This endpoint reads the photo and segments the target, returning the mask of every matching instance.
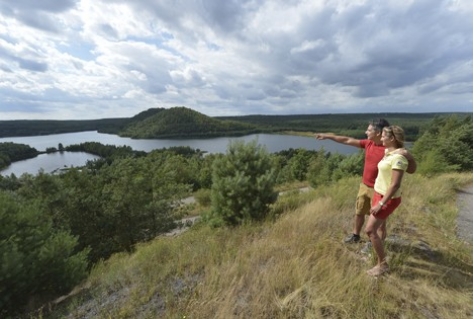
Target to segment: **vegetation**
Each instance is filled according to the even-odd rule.
[[[402,206],[389,224],[389,234],[395,234],[403,240],[389,247],[392,270],[391,276],[375,282],[366,277],[363,270],[368,267],[357,250],[346,247],[339,239],[349,232],[355,191],[360,180],[363,154],[349,156],[299,149],[269,154],[254,143],[230,145],[228,153],[204,155],[187,147],[136,153],[131,149],[88,143],[73,147],[96,152],[105,158],[90,162],[83,169],[73,169],[58,175],[46,174],[0,177],[0,265],[1,286],[9,289],[0,291],[0,316],[8,318],[23,313],[29,318],[60,318],[67,312],[76,317],[112,318],[158,317],[169,318],[198,318],[230,316],[245,318],[327,317],[331,318],[440,317],[466,318],[472,315],[472,306],[468,301],[472,296],[472,253],[455,235],[455,191],[472,181],[472,116],[464,117],[435,118],[426,129],[426,133],[412,146],[420,169],[417,174],[407,176],[403,186],[406,197]],[[179,225],[178,221],[191,211],[213,218],[205,218],[188,232],[176,239],[161,236]],[[90,271],[82,292],[59,304],[52,301],[79,283]],[[309,193],[287,192],[274,201],[275,188],[283,189],[295,184],[314,186]],[[181,200],[197,190],[204,207],[181,204]],[[39,307],[48,300],[54,312]],[[433,166],[433,155],[444,160]],[[451,146],[457,151],[456,156],[448,154]]]
[[[126,118],[117,118],[113,119],[91,120],[20,120],[0,121],[0,137],[26,136],[47,135],[65,133],[89,131],[96,131],[115,134],[123,128],[131,120]]]
[[[266,215],[269,210],[269,205],[275,202],[278,194],[274,191],[275,181],[275,173],[271,157],[264,148],[260,146],[254,141],[247,145],[240,141],[229,144],[228,155],[214,160],[211,198],[212,202],[212,209],[207,219],[213,224],[222,224],[232,226],[238,225],[246,222],[265,219]]]
[[[36,149],[24,144],[13,143],[9,142],[4,143],[0,143],[0,170],[1,170],[8,166],[13,162],[35,157],[40,153]]]
[[[430,113],[376,113],[368,114],[360,113],[358,114],[309,114],[287,115],[251,115],[236,117],[217,117],[218,119],[227,120],[234,120],[255,125],[265,132],[282,132],[291,131],[297,134],[302,134],[306,132],[332,132],[339,135],[351,136],[357,138],[365,138],[365,131],[370,120],[374,118],[385,118],[391,123],[399,125],[403,127],[408,141],[415,141],[426,128],[434,117],[444,117],[452,115],[461,117],[467,115],[462,113],[458,114]]]
[[[86,318],[305,318],[472,318],[472,250],[455,237],[455,190],[472,181],[472,175],[468,174],[443,174],[431,179],[416,174],[405,180],[404,189],[410,194],[388,224],[388,234],[402,239],[388,247],[391,269],[389,276],[376,280],[368,277],[364,271],[373,266],[374,260],[359,253],[360,245],[347,247],[341,239],[351,229],[350,221],[353,210],[353,196],[340,196],[354,193],[360,179],[355,177],[342,180],[323,188],[300,194],[292,193],[279,199],[274,209],[280,210],[291,201],[299,208],[286,210],[279,220],[260,223],[251,223],[235,228],[213,228],[201,223],[179,237],[159,237],[147,244],[140,245],[134,254],[116,254],[105,262],[97,264],[84,284],[84,290],[69,302],[57,307],[51,318],[77,317]]]
[[[413,148],[414,155],[418,158],[421,163],[419,171],[424,174],[430,174],[454,171],[463,171],[472,170],[473,164],[472,160],[473,152],[473,124],[472,117],[459,118],[454,116],[444,118],[435,118],[432,124],[420,138]]]
[[[147,139],[154,138],[169,138],[198,137],[213,137],[225,135],[246,135],[257,131],[255,126],[229,120],[224,121],[209,117],[187,108],[183,107],[176,107],[168,110],[159,112],[140,121],[132,123],[118,134],[124,136]]]
[[[17,196],[7,193],[0,193],[0,258],[1,262],[0,281],[0,309],[6,313],[11,313],[27,302],[43,303],[50,301],[52,297],[66,293],[72,289],[75,285],[86,277],[87,259],[88,249],[79,251],[75,250],[77,246],[77,237],[72,236],[66,231],[54,227],[52,219],[35,201],[25,201]]]
[[[87,131],[93,131],[137,138],[202,138],[222,136],[239,136],[257,133],[277,133],[290,131],[296,134],[303,134],[307,132],[333,132],[337,134],[352,136],[362,138],[368,122],[372,118],[384,117],[390,122],[402,126],[405,130],[407,140],[414,141],[422,134],[433,118],[438,117],[448,117],[453,114],[462,117],[473,113],[414,113],[330,114],[278,115],[259,115],[216,117],[210,117],[185,107],[174,107],[169,109],[159,108],[151,108],[130,118],[117,118],[94,120],[66,120],[62,121],[36,120],[0,121],[0,137],[41,135]]]

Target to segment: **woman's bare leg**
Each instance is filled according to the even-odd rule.
[[[382,240],[378,233],[379,228],[384,224],[384,220],[380,219],[377,219],[374,215],[370,215],[368,219],[365,231],[371,241],[373,248],[377,255],[378,262],[376,268],[384,269],[388,268],[385,258],[385,254]]]

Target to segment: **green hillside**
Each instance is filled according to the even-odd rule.
[[[281,209],[288,208],[279,220],[230,228],[215,229],[200,223],[178,237],[161,236],[149,243],[139,245],[133,254],[118,254],[96,266],[86,281],[66,298],[59,299],[54,312],[41,316],[48,319],[71,318],[270,318],[278,319],[297,318],[447,318],[465,319],[472,318],[472,247],[456,238],[456,190],[472,182],[472,174],[445,174],[432,179],[416,175],[408,176],[404,185],[407,196],[403,204],[388,220],[387,251],[391,266],[391,274],[375,280],[364,273],[375,263],[373,256],[362,253],[363,244],[346,245],[341,240],[351,229],[351,217],[353,213],[353,198],[359,182],[359,177],[346,179],[326,187],[299,194],[293,192],[281,197],[276,205]]]
[[[210,117],[185,107],[175,107],[165,110],[158,109],[158,111],[152,112],[152,109],[147,111],[147,113],[136,116],[134,121],[123,130],[119,132],[120,136],[145,139],[158,138],[175,138],[198,137],[213,137],[225,135],[245,135],[256,131],[256,126],[249,123],[245,123],[229,120],[222,120]],[[150,114],[152,116],[142,116]]]

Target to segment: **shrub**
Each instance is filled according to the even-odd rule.
[[[276,176],[272,158],[268,152],[255,141],[246,144],[240,141],[234,141],[229,146],[226,155],[218,159],[214,162],[211,195],[212,206],[210,219],[212,223],[217,224],[235,225],[252,220],[261,220],[265,218],[269,210],[269,205],[276,201],[278,194],[274,189]]]
[[[202,206],[205,207],[210,206],[211,204],[211,190],[209,189],[199,189],[201,190],[196,191],[194,195],[194,197],[197,203]]]
[[[327,184],[331,179],[331,174],[329,166],[323,154],[319,154],[319,155],[314,157],[309,164],[307,179],[311,187],[315,188],[321,185]]]
[[[439,117],[432,120],[428,128],[424,133],[414,144],[413,149],[413,153],[418,163],[418,167],[417,172],[429,175],[446,172],[459,171],[472,171],[473,163],[473,129],[472,116],[467,116],[461,119],[455,116],[444,118]]]

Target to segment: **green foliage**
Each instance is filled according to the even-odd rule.
[[[0,143],[0,169],[7,167],[12,162],[32,158],[38,155],[38,151],[36,149],[24,144],[20,144],[9,142]]]
[[[120,251],[114,239],[115,237],[114,216],[105,214],[103,205],[109,200],[101,194],[106,180],[102,176],[90,174],[73,169],[62,175],[61,180],[63,184],[64,192],[64,196],[68,199],[63,208],[64,216],[63,225],[69,228],[72,234],[78,235],[79,243],[79,249],[90,248],[89,261],[93,263],[103,258],[108,258],[112,253]]]
[[[331,173],[330,168],[326,159],[324,156],[323,150],[318,156],[313,157],[309,165],[307,179],[311,187],[315,188],[319,186],[327,183],[331,181]]]
[[[128,136],[134,138],[176,138],[193,136],[194,137],[211,137],[225,135],[243,135],[256,132],[255,126],[251,124],[228,120],[221,120],[210,117],[185,107],[176,107],[161,111],[139,120],[131,123],[124,130],[120,132],[120,136]]]
[[[11,191],[16,191],[21,185],[17,177],[13,174],[9,175],[11,176],[4,176],[0,175],[0,190]]]
[[[205,207],[207,207],[211,205],[211,190],[209,189],[201,189],[194,193],[194,197],[197,203],[202,206]]]
[[[218,119],[229,120],[234,120],[255,125],[263,132],[280,132],[284,131],[315,132],[332,132],[339,135],[351,136],[355,138],[365,138],[364,133],[370,120],[374,118],[385,118],[390,122],[401,126],[405,129],[406,140],[413,141],[417,139],[424,130],[426,125],[437,116],[446,117],[446,114],[440,113],[374,113],[370,114],[366,113],[361,113],[357,114],[308,114],[286,115],[251,115],[235,117],[217,117]]]
[[[127,157],[134,156],[142,156],[146,154],[143,152],[139,152],[135,151],[129,146],[104,145],[100,143],[96,142],[87,142],[79,144],[72,145],[62,148],[67,151],[76,152],[86,152],[95,155],[99,156],[104,159],[108,160],[109,164],[114,159]]]
[[[22,120],[0,121],[0,137],[23,136],[48,135],[73,132],[96,131],[107,133],[116,133],[126,124],[130,122],[130,119],[126,118],[113,118],[111,119],[89,120]]]
[[[254,141],[247,144],[241,141],[236,141],[229,144],[226,155],[214,161],[213,180],[211,197],[212,203],[212,210],[210,218],[211,222],[217,224],[222,223],[226,225],[234,225],[241,224],[247,221],[264,219],[269,211],[269,205],[276,201],[278,193],[274,191],[275,179],[275,173],[272,159],[265,149]]]
[[[422,136],[413,145],[412,151],[417,160],[418,166],[417,172],[424,174],[434,174],[455,171],[472,171],[473,163],[473,137],[472,116],[461,118],[457,116],[439,117],[435,118]]]
[[[107,258],[113,253],[123,251],[132,251],[135,244],[149,240],[164,232],[168,231],[175,226],[173,213],[176,208],[176,203],[188,193],[190,187],[185,183],[187,178],[182,171],[184,166],[182,156],[167,153],[153,152],[146,157],[120,159],[94,173],[82,172],[72,170],[61,177],[69,194],[64,208],[67,213],[67,221],[71,228],[72,233],[79,236],[81,247],[91,247],[91,261]]]
[[[332,180],[336,181],[344,177],[355,176],[361,176],[363,171],[364,161],[364,152],[360,150],[360,152],[346,156],[331,156],[328,160],[328,164],[332,173]]]
[[[37,205],[53,223],[54,228],[69,231],[78,238],[78,250],[90,248],[89,258],[92,263],[108,257],[113,253],[132,250],[135,244],[149,240],[175,227],[175,213],[179,200],[187,196],[199,170],[194,168],[195,162],[200,155],[190,154],[185,157],[168,150],[152,152],[145,157],[134,157],[116,158],[112,163],[100,166],[93,170],[85,169],[72,169],[60,175],[45,174],[41,172],[36,176],[26,174],[19,178],[0,178],[0,185],[5,189],[16,190],[17,195],[26,200],[35,201]]]
[[[77,239],[66,232],[54,229],[52,222],[36,203],[29,203],[22,201],[16,196],[2,192],[0,193],[0,307],[6,314],[20,310],[28,303],[43,302],[49,298],[65,293],[85,278],[87,263],[86,258],[87,250],[78,253],[75,249],[77,245]]]
[[[312,132],[331,132],[341,135],[352,136],[356,138],[364,138],[364,134],[368,121],[374,118],[384,117],[391,123],[395,123],[403,127],[408,141],[414,141],[424,132],[426,125],[436,116],[446,117],[446,113],[384,113],[334,114],[269,115],[258,115],[219,117],[209,117],[184,107],[175,107],[170,109],[160,108],[151,108],[130,118],[117,118],[93,120],[28,120],[0,121],[0,137],[17,136],[29,136],[72,132],[95,131],[102,133],[115,134],[145,138],[205,137],[224,136],[238,136],[264,132],[270,133],[287,131]],[[467,113],[453,113],[462,115]]]
[[[197,180],[198,178],[200,188],[210,189],[212,186],[212,173],[214,160],[221,157],[223,155],[221,154],[210,154],[198,161],[198,166],[199,167],[195,168],[195,172],[197,175]]]
[[[312,157],[312,153],[304,149],[297,149],[295,155],[291,157],[287,164],[289,168],[291,176],[297,181],[301,181],[306,180],[308,169],[308,167]]]
[[[277,180],[278,184],[290,183],[297,181],[306,181],[308,178],[308,174],[311,167],[311,162],[319,156],[324,155],[324,150],[319,151],[307,150],[302,148],[296,149],[290,148],[290,149],[281,151],[272,155],[273,160],[277,169]]]

